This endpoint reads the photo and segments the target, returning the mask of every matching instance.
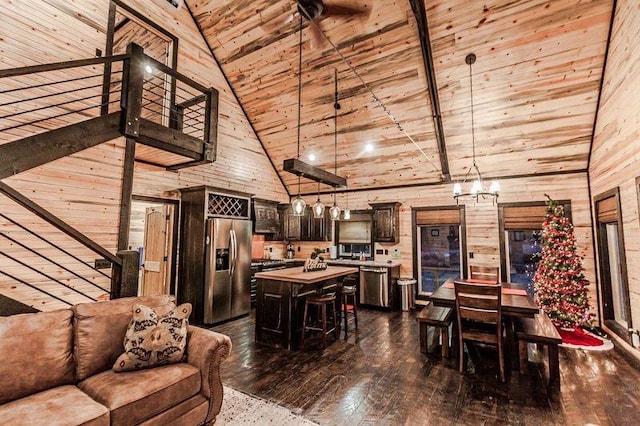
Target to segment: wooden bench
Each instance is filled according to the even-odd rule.
[[[429,326],[434,327],[435,331],[439,330],[442,338],[442,346],[441,353],[443,357],[449,357],[449,333],[448,329],[451,323],[453,312],[452,308],[435,306],[431,303],[428,303],[417,315],[416,320],[418,321],[420,329],[420,349],[421,353],[428,353],[427,331]],[[437,335],[434,331],[434,340]]]
[[[549,384],[560,389],[560,379],[559,362],[558,345],[562,343],[562,338],[553,324],[546,314],[542,312],[535,315],[535,318],[520,318],[517,322],[516,338],[518,342],[520,373],[525,375],[527,371],[528,353],[527,343],[534,343],[538,345],[546,345],[548,349],[549,367]]]

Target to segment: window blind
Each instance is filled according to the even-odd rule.
[[[461,224],[460,209],[443,209],[441,210],[419,210],[415,212],[416,221],[416,225],[440,225]]]
[[[540,205],[538,206],[505,206],[503,210],[504,230],[540,230],[544,221],[547,209],[546,205]]]
[[[597,215],[599,223],[608,223],[617,222],[618,218],[618,205],[616,196],[612,196],[602,200],[597,203]]]

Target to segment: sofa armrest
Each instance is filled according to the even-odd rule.
[[[232,346],[230,338],[225,335],[201,328],[189,325],[188,330],[187,357],[188,363],[198,368],[201,374],[201,391],[204,396],[209,399],[209,407],[207,417],[205,423],[211,422],[219,412],[221,408],[223,396],[223,389],[220,374],[220,367],[222,360],[229,355]]]

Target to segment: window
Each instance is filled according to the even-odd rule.
[[[461,277],[465,268],[464,262],[466,258],[464,246],[464,207],[457,207],[429,208],[413,208],[414,234],[414,271],[416,271],[418,284],[418,298],[428,295],[443,284],[447,279]]]
[[[506,265],[508,272],[508,280],[512,283],[526,284],[529,295],[533,295],[533,278],[536,272],[541,255],[541,247],[540,240],[542,231],[526,230],[515,231],[511,230],[505,230],[505,236],[508,248]]]
[[[630,304],[623,233],[620,209],[619,192],[617,188],[595,198],[597,225],[597,235],[599,258],[599,266],[602,288],[604,322],[611,330],[630,343],[630,336],[628,330],[632,328],[630,313]]]
[[[541,232],[547,209],[546,202],[539,202],[499,204],[500,237],[502,281],[521,284],[525,285],[528,293],[533,296],[534,292],[533,279],[536,272],[541,255]],[[570,201],[559,201],[558,203],[563,205],[567,216],[571,218]]]

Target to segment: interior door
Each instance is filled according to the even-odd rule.
[[[145,258],[143,267],[142,288],[141,295],[169,294],[169,272],[168,261],[172,235],[171,230],[172,225],[171,220],[171,215],[169,211],[169,206],[163,205],[164,206],[150,207],[146,209],[145,218],[144,245]]]

